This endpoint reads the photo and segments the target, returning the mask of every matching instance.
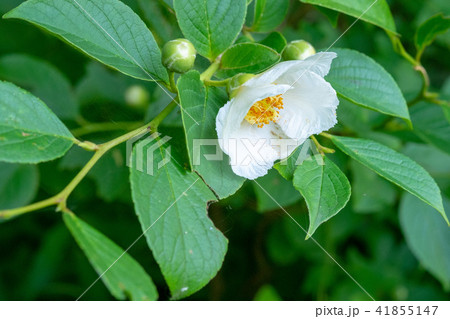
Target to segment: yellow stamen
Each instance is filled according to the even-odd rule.
[[[246,121],[251,124],[257,124],[258,127],[261,128],[266,124],[270,124],[270,121],[276,122],[280,117],[278,110],[283,109],[283,99],[281,94],[274,96],[268,97],[253,104],[245,117]]]

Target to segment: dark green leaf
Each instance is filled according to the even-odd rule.
[[[231,169],[228,156],[222,153],[217,140],[217,134],[215,129],[217,112],[227,101],[227,96],[223,91],[215,87],[211,87],[205,88],[197,71],[191,71],[179,77],[178,86],[180,94],[180,101],[183,108],[182,114],[187,146],[189,154],[191,167],[201,175],[206,184],[212,188],[219,198],[224,198],[236,192],[242,185],[245,179],[234,174]],[[222,156],[222,160],[209,160],[204,156],[216,154],[218,151]]]
[[[216,229],[206,214],[207,203],[216,199],[214,195],[197,174],[185,171],[178,163],[174,155],[168,157],[167,148],[158,147],[161,140],[157,142],[145,138],[134,147],[130,177],[133,198],[135,209],[152,252],[161,269],[172,294],[172,298],[177,299],[188,296],[205,286],[216,274],[222,264],[227,247],[227,240],[220,231]],[[145,167],[145,173],[136,169],[138,163],[147,163],[152,166]],[[163,166],[163,159],[170,160]],[[152,153],[152,160],[146,157]]]
[[[27,204],[32,201],[37,191],[39,178],[36,166],[29,165],[13,164],[0,162],[0,209],[9,209],[19,207]]]
[[[310,223],[308,230],[307,238],[311,237],[318,227],[321,224],[337,214],[347,203],[351,195],[350,184],[346,177],[334,163],[326,157],[320,155],[316,155],[315,157],[305,161],[297,167],[294,174],[293,183],[295,187],[304,197],[308,207]]]
[[[268,174],[262,177],[258,178],[254,184],[254,188],[257,201],[257,210],[260,212],[264,212],[281,209],[279,205],[286,207],[293,204],[301,199],[300,194],[296,191],[291,182],[284,179],[276,170],[272,169]],[[270,193],[271,197],[267,195],[266,191]],[[276,203],[272,198],[272,197],[276,199]]]
[[[159,297],[157,291],[151,279],[139,263],[121,248],[100,232],[71,213],[64,213],[63,218],[66,225],[82,250],[86,255],[89,261],[106,286],[114,297],[121,300],[128,298],[132,300],[155,300]]]
[[[264,45],[273,49],[279,53],[281,54],[287,43],[287,42],[283,35],[279,32],[276,31],[271,33],[265,38],[261,41],[260,40],[260,44]]]
[[[440,13],[430,18],[420,25],[416,32],[415,37],[415,44],[417,48],[418,52],[418,56],[420,57],[425,48],[431,44],[438,35],[447,32],[450,27],[450,17],[444,17],[442,13]]]
[[[255,9],[253,25],[252,24],[251,30],[255,32],[267,32],[272,30],[281,24],[286,16],[289,5],[289,0],[255,0]]]
[[[419,198],[439,211],[444,218],[448,222],[442,203],[442,199],[440,191],[434,180],[425,169],[409,158],[385,146],[374,141],[356,138],[332,136],[333,143],[341,149],[345,153],[374,171],[381,176],[406,190]]]
[[[161,54],[152,34],[141,19],[128,7],[118,0],[104,0],[100,1],[88,0],[29,0],[8,13],[3,17],[22,19],[41,27],[60,37],[83,52],[103,63],[133,77],[145,80],[160,80],[168,82],[168,75],[161,62]]]
[[[64,155],[73,143],[73,137],[69,131],[64,125],[51,111],[44,103],[29,93],[16,86],[11,83],[0,81],[0,118],[0,160],[9,162],[34,163],[51,160]]]
[[[338,94],[354,103],[382,113],[402,118],[408,121],[410,121],[406,102],[398,86],[390,74],[372,59],[365,55],[356,51],[347,49],[332,49],[337,53],[338,57],[334,60],[330,72],[326,77]]]
[[[318,11],[319,11],[328,18],[333,27],[337,27],[338,20],[339,16],[339,13],[340,12],[329,9],[325,8],[327,7],[317,6]]]
[[[177,15],[177,19],[184,36],[192,42],[199,53],[204,56],[213,60],[234,42],[240,32],[244,23],[247,5],[245,0],[174,0],[174,7]]]
[[[271,48],[257,43],[240,43],[231,47],[224,52],[221,61],[221,69],[220,74],[227,78],[239,73],[259,73],[269,68],[278,62],[281,57],[279,53]]]
[[[344,13],[345,14],[355,17],[378,26],[389,31],[396,32],[396,29],[394,21],[388,5],[385,0],[376,0],[378,1],[370,0],[299,0],[302,2],[321,6]]]
[[[414,127],[414,131],[421,139],[450,154],[450,124],[446,119],[442,108],[431,103],[421,102],[421,103],[411,108],[411,117]]]
[[[432,208],[426,205],[415,197],[408,194],[404,194],[400,207],[400,224],[408,245],[420,263],[442,283],[445,289],[450,289],[450,232],[448,227],[443,220],[434,213]],[[450,201],[444,197],[444,206],[447,211],[450,211]]]
[[[46,61],[23,54],[14,54],[3,56],[0,60],[0,78],[14,83],[29,91],[44,101],[57,116],[62,119],[75,119],[78,113],[78,106],[73,93],[70,83],[63,73]]]

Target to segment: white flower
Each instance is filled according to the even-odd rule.
[[[328,130],[336,124],[336,108],[339,103],[335,91],[328,82],[324,81],[324,77],[329,71],[332,60],[336,57],[335,53],[320,52],[304,60],[282,62],[248,81],[242,85],[236,95],[219,110],[216,120],[216,127],[220,146],[225,153],[230,156],[230,163],[235,174],[251,179],[255,179],[266,174],[276,160],[285,158],[289,155],[310,136]]]

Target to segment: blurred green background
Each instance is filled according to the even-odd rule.
[[[210,207],[210,217],[229,240],[229,248],[221,271],[205,288],[187,299],[195,300],[369,300],[367,295],[311,240],[305,241],[305,234],[254,183],[247,181],[235,195]],[[29,24],[20,21],[0,20],[0,79],[8,80],[32,92],[54,107],[79,109],[79,115],[59,113],[70,128],[77,128],[81,122],[131,122],[147,120],[166,104],[168,98],[155,84],[140,82],[105,68],[54,37]],[[314,237],[376,300],[448,300],[450,296],[438,280],[423,268],[408,248],[399,225],[399,204],[402,192],[341,153],[330,156],[344,171],[351,181],[353,192],[351,200],[345,209],[318,229]],[[61,216],[50,209],[34,212],[0,225],[0,300],[74,300],[96,279],[97,275],[62,223]],[[135,215],[129,192],[128,172],[124,162],[124,149],[119,147],[108,154],[76,189],[68,204],[71,210],[125,249],[141,234],[141,228]],[[0,208],[14,207],[52,196],[65,186],[89,158],[90,154],[74,148],[62,159],[34,166],[0,163]],[[426,144],[411,132],[385,130],[386,117],[372,111],[354,108],[347,102],[342,102],[338,111],[338,132],[355,132],[378,140],[408,155],[424,166],[437,181],[445,196],[450,197],[450,156]],[[421,79],[402,58],[396,55],[386,34],[375,26],[360,21],[334,45],[358,50],[373,58],[390,72],[401,88],[407,100],[413,98],[421,86]],[[325,14],[312,6],[292,0],[287,21],[279,28],[288,40],[305,39],[318,49],[327,48],[355,19],[340,14],[336,28]],[[436,13],[450,14],[450,3],[446,0],[389,1],[401,39],[409,52],[414,52],[413,36],[417,25]],[[176,24],[173,14],[158,0],[123,0],[148,23],[161,46],[167,40],[181,36],[175,28],[166,28]],[[441,35],[426,52],[422,60],[430,76],[432,89],[450,95],[450,34]],[[259,180],[304,228],[309,224],[306,206],[299,193],[274,170]],[[130,250],[130,254],[140,262],[156,283],[162,300],[169,299],[169,291],[143,238]],[[136,107],[126,104],[125,93],[128,87],[141,84],[150,95],[150,106]],[[98,281],[82,300],[109,300],[113,298],[102,283]],[[82,136],[95,142],[107,140],[124,132],[111,132]],[[2,15],[22,2],[18,0],[1,0],[0,11]],[[180,121],[175,116],[165,122],[167,133],[179,130]],[[382,128],[375,133],[371,128]],[[162,21],[155,23],[155,17]]]

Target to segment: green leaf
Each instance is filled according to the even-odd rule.
[[[450,124],[446,119],[442,107],[430,103],[422,102],[411,107],[411,117],[414,127],[414,131],[421,139],[450,154]]]
[[[224,52],[221,61],[220,72],[220,76],[226,77],[230,77],[239,73],[259,73],[269,68],[278,62],[281,57],[279,53],[270,47],[255,43],[239,43],[231,47]]]
[[[23,54],[13,54],[0,57],[0,78],[14,83],[28,90],[46,103],[59,118],[64,119],[75,119],[78,113],[78,106],[69,81],[58,69],[44,60]]]
[[[345,153],[374,171],[381,176],[411,193],[419,198],[439,211],[446,221],[448,222],[442,203],[442,199],[440,191],[436,183],[426,170],[409,158],[385,146],[374,141],[364,139],[345,137],[332,136],[330,140]]]
[[[272,169],[268,174],[257,179],[253,184],[257,202],[257,212],[265,212],[282,209],[278,206],[287,207],[297,202],[301,199],[300,195],[292,185],[292,183],[284,179],[277,171]],[[266,193],[265,189],[270,192],[270,196]],[[276,198],[276,202],[272,199],[272,198]]]
[[[73,137],[69,131],[64,125],[51,111],[44,103],[29,93],[19,88],[11,83],[0,81],[0,118],[0,160],[8,162],[33,163],[52,160],[65,154],[73,143]]]
[[[265,38],[259,42],[261,44],[271,48],[281,54],[281,53],[287,44],[287,42],[284,36],[279,32],[276,31],[271,33]]]
[[[240,32],[244,23],[247,5],[245,0],[174,0],[174,6],[176,13],[178,22],[185,37],[191,41],[200,54],[212,60],[214,59],[233,43]]]
[[[449,229],[442,219],[435,214],[431,208],[409,194],[404,194],[401,201],[399,213],[400,215],[400,224],[407,243],[413,253],[423,266],[441,282],[446,290],[450,289],[450,233]],[[448,212],[450,209],[450,201],[444,197],[444,206]]]
[[[216,118],[218,111],[227,101],[227,96],[223,91],[215,87],[210,87],[206,88],[200,80],[200,74],[196,71],[190,71],[179,78],[178,83],[178,89],[180,96],[180,102],[183,110],[182,116],[191,167],[201,175],[206,184],[212,188],[219,198],[225,198],[236,192],[242,185],[245,179],[234,174],[229,163],[229,158],[222,152],[218,143],[216,129]],[[222,160],[207,159],[217,152],[221,154]]]
[[[104,0],[100,1],[88,0],[28,0],[8,13],[3,17],[22,19],[34,24],[58,36],[67,42],[93,58],[130,76],[148,81],[159,80],[168,82],[168,75],[161,62],[161,54],[152,34],[141,19],[127,6],[118,0]]]
[[[317,10],[327,17],[333,27],[336,28],[337,26],[339,15],[340,15],[339,12],[329,9],[325,8],[327,7],[316,6]]]
[[[337,53],[338,57],[334,60],[330,72],[326,78],[337,92],[341,96],[358,105],[386,114],[402,118],[409,122],[410,120],[406,102],[398,86],[390,74],[384,70],[381,66],[369,57],[356,51],[347,49],[332,49]]]
[[[289,0],[255,0],[255,8],[253,26],[252,24],[251,30],[255,32],[267,32],[272,30],[281,24],[286,16],[289,5]]]
[[[0,162],[0,209],[9,209],[23,206],[32,201],[35,196],[38,189],[39,177],[37,167],[32,165],[25,165],[6,163]]]
[[[108,289],[115,298],[122,300],[128,298],[132,300],[156,300],[158,296],[157,290],[149,276],[138,262],[134,259],[125,251],[100,232],[71,213],[64,213],[63,218],[66,225],[82,250],[86,255],[89,261]]]
[[[374,213],[384,211],[393,205],[396,199],[396,190],[392,184],[383,179],[375,173],[356,161],[352,160],[351,162],[352,176],[352,206],[354,211],[360,213]]]
[[[380,0],[376,1],[372,0],[299,0],[302,2],[325,7],[360,19],[378,26],[386,30],[396,33],[396,29],[394,21],[388,5],[385,0]]]
[[[141,225],[154,256],[160,267],[172,294],[172,298],[177,299],[188,296],[202,288],[214,277],[221,266],[227,249],[227,240],[220,231],[216,229],[207,215],[206,210],[208,203],[216,199],[214,195],[197,174],[185,171],[183,167],[179,165],[173,153],[165,165],[161,166],[163,158],[168,159],[167,150],[147,139],[136,144],[133,152],[130,175],[132,194],[136,212],[139,218]],[[139,163],[150,163],[152,170],[147,166],[144,172],[138,171]],[[146,156],[152,153],[152,160]],[[158,144],[163,143],[159,139]]]
[[[285,179],[289,181],[293,179],[295,170],[296,170],[297,166],[301,165],[304,160],[311,159],[311,152],[317,156],[318,152],[315,146],[310,139],[308,139],[285,159],[278,162],[273,166]]]
[[[420,25],[416,32],[415,37],[415,44],[418,51],[417,56],[418,54],[419,59],[424,50],[427,46],[431,45],[437,36],[446,32],[450,29],[450,17],[444,17],[442,13],[440,13],[430,18]]]
[[[312,236],[321,223],[326,221],[338,213],[347,203],[350,197],[351,191],[350,184],[346,177],[338,167],[329,159],[320,155],[316,155],[315,157],[305,161],[295,169],[293,181],[294,186],[304,197],[308,207],[310,221],[308,230],[307,239]]]

